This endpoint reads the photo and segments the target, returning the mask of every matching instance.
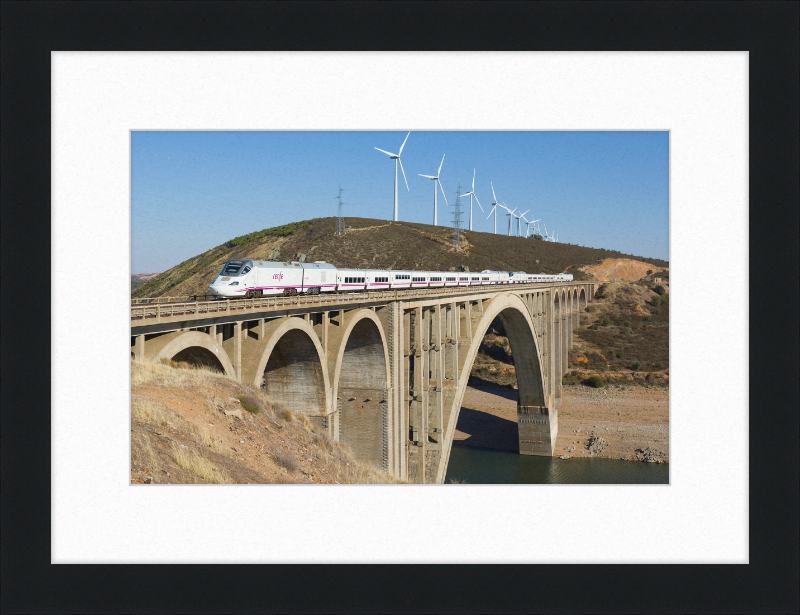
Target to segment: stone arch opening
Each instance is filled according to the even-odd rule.
[[[204,366],[220,372],[231,378],[236,378],[235,371],[230,359],[223,349],[219,347],[212,337],[204,332],[195,331],[169,333],[151,342],[154,347],[151,351],[156,353],[152,360],[156,363],[162,359],[168,359],[178,362],[185,362],[193,365]],[[159,347],[163,342],[163,346]]]
[[[222,363],[214,353],[204,347],[190,346],[173,355],[172,360],[176,362],[181,362],[196,366],[202,366],[224,374],[225,369]]]
[[[541,352],[533,324],[525,304],[516,296],[510,294],[495,297],[476,326],[475,336],[465,359],[458,382],[458,387],[453,397],[447,397],[445,421],[446,429],[442,450],[443,458],[436,476],[437,482],[442,482],[446,474],[454,434],[459,425],[467,382],[484,336],[495,318],[499,320],[508,338],[517,377],[517,390],[515,395],[509,390],[510,399],[516,397],[518,414],[515,422],[509,419],[503,425],[502,429],[512,429],[516,435],[518,451],[525,454],[552,454],[548,444],[542,445],[542,452],[531,449],[533,440],[549,439],[549,434],[532,436],[524,435],[532,429],[549,430],[550,426],[546,415],[539,415],[544,418],[533,418],[536,412],[546,411],[547,402],[545,394],[544,371],[541,362]],[[520,424],[520,416],[526,416],[524,424]]]
[[[386,467],[388,449],[388,424],[386,390],[388,378],[386,362],[386,349],[381,331],[377,323],[370,318],[362,318],[356,322],[350,332],[342,353],[337,383],[338,437],[340,442],[350,447],[356,459],[382,468]]]
[[[541,406],[545,405],[544,391],[542,386],[543,380],[539,361],[538,344],[532,326],[521,311],[515,308],[507,308],[496,314],[506,332],[517,377],[519,404],[523,406]]]
[[[587,303],[587,299],[586,292],[585,288],[581,288],[579,292],[578,301],[578,307],[582,309],[586,307]]]
[[[263,374],[265,392],[269,399],[296,413],[303,413],[311,415],[326,415],[325,377],[319,351],[307,332],[300,329],[289,329],[276,342],[266,363]]]

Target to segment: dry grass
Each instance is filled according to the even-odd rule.
[[[233,482],[230,476],[224,469],[216,467],[209,459],[199,454],[194,450],[184,445],[173,443],[172,453],[177,465],[184,469],[194,478],[196,483],[213,484],[228,484]]]
[[[221,374],[207,367],[201,366],[193,366],[186,363],[176,363],[172,361],[166,361],[155,363],[144,361],[135,361],[131,360],[131,386],[134,387],[149,383],[162,386],[185,386],[189,384],[205,384],[216,378],[225,377]]]
[[[146,482],[151,476],[154,482],[191,483],[218,483],[259,482],[255,476],[265,477],[262,471],[272,469],[267,482],[292,484],[312,482],[389,484],[398,482],[381,469],[359,463],[349,449],[334,441],[325,429],[318,429],[304,413],[291,411],[267,398],[263,391],[236,383],[216,372],[167,363],[159,364],[132,361],[132,470],[132,482]],[[222,415],[222,410],[232,407],[229,398],[237,399],[249,411],[240,418]],[[232,441],[227,445],[206,426],[210,423],[226,429],[219,435]],[[271,453],[255,457],[260,460],[254,464],[254,454],[265,449]],[[235,442],[246,439],[249,445],[241,446]],[[181,413],[191,411],[191,421]]]

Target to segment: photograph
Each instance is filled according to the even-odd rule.
[[[670,132],[666,130],[409,131],[134,130],[130,132],[131,275],[131,484],[669,484],[669,267]]]

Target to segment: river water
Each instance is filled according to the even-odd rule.
[[[515,452],[488,450],[454,445],[451,451],[445,483],[450,483],[451,479],[473,484],[669,484],[669,464],[661,464],[598,458],[582,458],[560,459],[556,457],[548,457],[521,455]]]

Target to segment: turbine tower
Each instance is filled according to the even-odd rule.
[[[394,196],[394,221],[398,221],[398,177],[397,172],[398,162],[403,173],[404,179],[407,186],[407,190],[410,191],[400,158],[402,151],[410,133],[409,132],[400,149],[398,154],[391,153],[376,147],[375,149],[390,156],[395,162]]]
[[[514,216],[517,218],[518,224],[517,233],[517,237],[521,237],[521,220],[524,216],[524,215],[530,211],[530,209],[525,212],[519,215]]]
[[[447,200],[439,179],[440,172],[444,161],[445,156],[444,154],[441,163],[436,176],[431,176],[420,174],[417,175],[434,180],[434,198],[433,221],[433,225],[436,226],[438,225],[437,220],[437,194],[436,187],[438,182],[439,187],[448,206]]]
[[[516,211],[516,207],[513,211],[508,209],[504,202],[502,206],[506,209],[507,213],[506,215],[509,217],[508,234],[508,236],[511,236],[512,232],[513,218],[514,212]]]
[[[494,212],[494,234],[497,234],[497,207],[501,205],[497,201],[494,189],[493,188],[493,184],[490,182],[492,189],[494,200],[489,216],[487,216],[487,220]]]
[[[473,223],[472,200],[473,195],[477,201],[482,212],[485,213],[478,199],[474,192],[475,172],[474,169],[473,176],[472,187],[472,191],[467,193],[462,196],[470,196],[470,205],[469,226],[469,230],[472,231],[473,229]]]

